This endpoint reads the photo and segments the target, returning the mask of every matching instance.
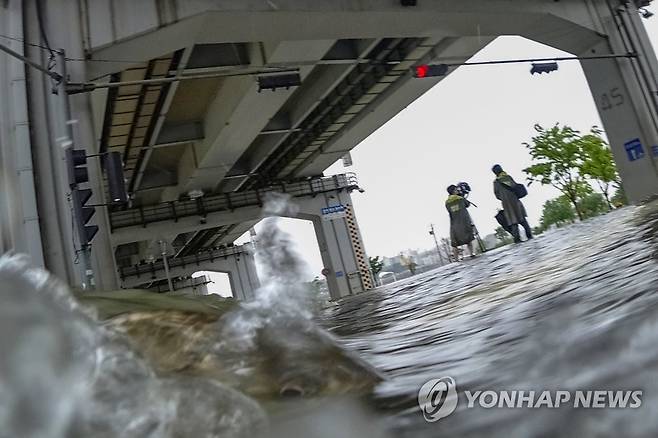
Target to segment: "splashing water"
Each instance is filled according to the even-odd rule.
[[[274,310],[278,312],[293,313],[305,318],[310,318],[309,306],[309,292],[302,287],[302,283],[309,271],[308,266],[297,251],[290,235],[279,228],[278,223],[279,217],[268,217],[264,221],[259,237],[256,259],[260,276],[265,285],[256,292],[256,304],[261,307]],[[265,200],[264,212],[269,214],[295,216],[299,209],[291,202],[289,194],[269,193]]]
[[[278,227],[279,217],[266,217],[259,233],[256,255],[256,262],[262,286],[255,293],[255,300],[244,304],[239,311],[229,314],[230,322],[224,326],[225,334],[224,338],[231,340],[234,348],[245,349],[254,347],[254,341],[257,331],[268,325],[288,323],[292,321],[311,323],[312,314],[310,310],[312,303],[311,296],[302,283],[310,268],[295,249],[291,236]],[[265,198],[264,215],[278,215],[295,216],[299,210],[291,201],[289,195],[277,193],[269,193]]]
[[[115,333],[100,326],[92,314],[82,309],[63,285],[43,271],[30,267],[26,259],[19,256],[5,256],[0,259],[0,377],[0,423],[3,427],[2,436],[15,437],[137,437],[222,436],[235,437],[250,436],[262,427],[265,417],[258,405],[238,392],[210,380],[187,377],[158,378],[136,353]]]

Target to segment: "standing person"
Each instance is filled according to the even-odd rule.
[[[525,208],[513,188],[518,184],[505,172],[500,165],[496,164],[491,168],[496,177],[493,184],[495,197],[502,202],[505,220],[511,230],[515,243],[521,242],[518,224],[524,228],[527,239],[532,239],[532,234],[531,229],[526,219],[527,215]]]
[[[468,245],[469,252],[471,257],[475,256],[473,248],[474,232],[471,218],[467,208],[471,205],[469,201],[459,195],[458,188],[454,185],[450,185],[447,189],[449,196],[446,201],[446,208],[449,214],[450,220],[450,228],[451,244],[456,262],[458,261],[459,247],[463,245]]]

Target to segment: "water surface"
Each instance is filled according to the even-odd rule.
[[[327,309],[321,323],[339,337],[346,348],[352,349],[384,373],[388,379],[376,388],[376,405],[393,436],[654,436],[658,435],[658,271],[656,263],[656,231],[658,227],[658,210],[655,205],[638,208],[628,208],[545,234],[522,244],[508,246],[468,261],[451,265],[348,299]],[[464,390],[593,390],[636,389],[645,391],[639,409],[552,409],[466,408]],[[460,398],[456,412],[434,424],[425,423],[417,405],[417,391],[426,380],[447,376],[455,378]]]

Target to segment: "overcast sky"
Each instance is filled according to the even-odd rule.
[[[583,72],[578,61],[559,62],[559,70],[548,75],[529,75],[530,64],[479,66],[463,66],[435,86],[352,150],[353,166],[344,169],[340,161],[328,169],[326,174],[355,172],[365,193],[352,193],[353,202],[368,256],[393,256],[408,249],[429,249],[435,245],[428,232],[430,223],[434,223],[439,236],[449,236],[449,219],[444,206],[447,186],[460,181],[467,181],[473,189],[470,198],[479,207],[470,209],[472,217],[482,237],[493,232],[497,225],[494,217],[500,205],[493,195],[491,165],[499,163],[519,182],[526,182],[522,169],[530,165],[530,157],[523,143],[529,142],[534,133],[533,125],[551,126],[556,123],[565,124],[584,132],[595,126],[602,126]],[[537,58],[569,55],[556,49],[518,37],[499,37],[472,59],[482,61],[517,58]],[[314,231],[310,222],[290,219],[280,219],[281,228],[291,233],[300,253],[307,261],[313,275],[320,275],[322,265]],[[559,194],[554,188],[532,184],[524,201],[532,227],[539,223],[543,203]],[[658,16],[644,21],[654,46],[658,44]],[[228,289],[225,276],[212,276],[216,282],[210,290],[223,293]],[[249,240],[242,237],[238,242]]]

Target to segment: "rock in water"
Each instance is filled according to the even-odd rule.
[[[152,294],[155,310],[146,310],[148,297],[140,294],[139,310],[132,312],[127,311],[106,320],[107,326],[126,335],[160,375],[186,375],[210,377],[252,396],[264,399],[292,396],[321,396],[343,394],[369,394],[381,378],[373,368],[353,354],[340,347],[333,337],[309,320],[302,318],[269,318],[261,312],[239,306],[216,306],[212,309],[190,309],[198,304],[185,303],[186,298],[167,299],[168,311],[158,294]],[[115,300],[134,300],[128,294]],[[115,303],[110,306],[116,309],[121,306]]]

